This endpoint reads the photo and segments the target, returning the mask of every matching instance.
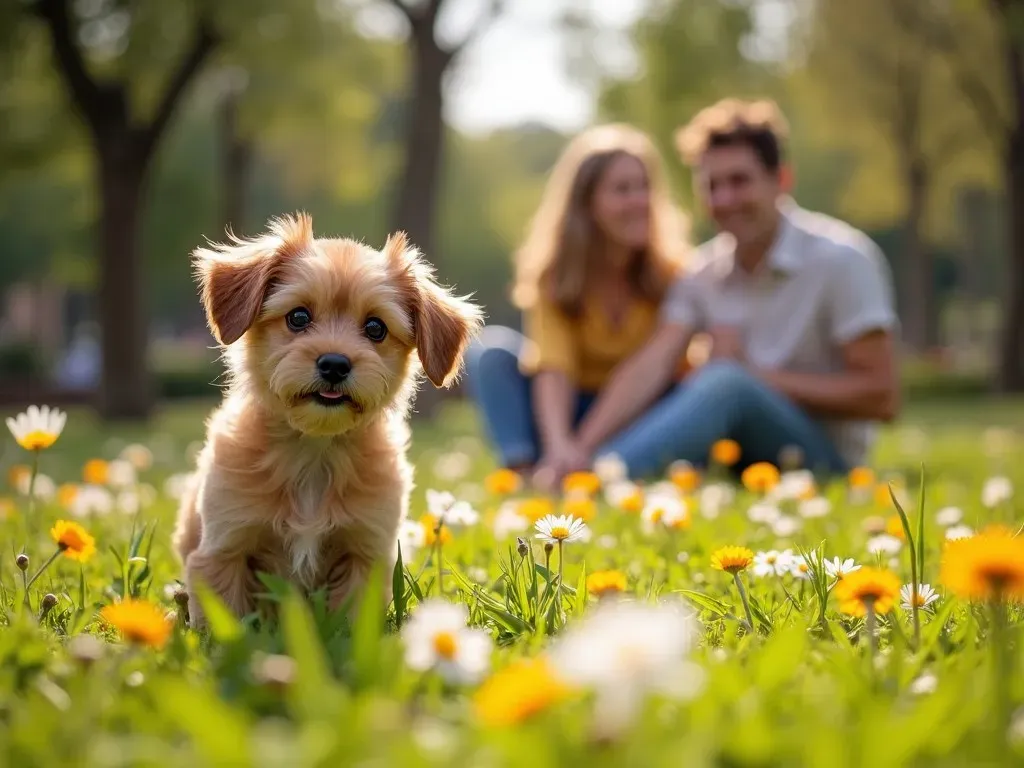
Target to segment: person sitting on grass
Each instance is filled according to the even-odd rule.
[[[605,398],[589,411],[567,453],[581,464],[595,456],[617,454],[634,478],[659,474],[675,459],[704,464],[714,441],[729,437],[741,444],[741,467],[757,461],[780,462],[780,453],[789,446],[800,450],[807,468],[838,474],[866,461],[877,423],[895,419],[900,405],[895,334],[898,323],[893,304],[890,268],[880,250],[864,233],[836,219],[800,208],[789,195],[792,177],[782,158],[787,125],[773,102],[726,99],[700,112],[675,138],[683,159],[693,167],[696,188],[720,233],[698,249],[693,272],[678,278],[662,306],[660,325],[645,347],[616,370],[604,388]],[[711,360],[680,384],[672,381],[676,361],[695,331],[707,332],[712,338]]]
[[[604,389],[614,369],[646,343],[657,326],[660,307],[667,290],[681,270],[686,248],[685,218],[674,207],[667,192],[661,157],[647,135],[625,124],[596,126],[578,135],[564,151],[552,173],[524,244],[517,252],[513,302],[523,311],[525,334],[503,326],[487,326],[467,354],[467,388],[480,408],[488,435],[496,445],[502,465],[521,472],[540,485],[550,485],[568,471],[587,464],[590,458],[579,451],[576,429],[595,404],[614,411],[618,403],[607,400]],[[680,348],[667,368],[678,372],[683,356]]]

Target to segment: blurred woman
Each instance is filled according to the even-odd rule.
[[[648,136],[627,125],[613,124],[595,127],[576,136],[556,163],[526,239],[516,253],[513,303],[522,310],[524,334],[505,327],[487,327],[469,355],[467,383],[504,466],[531,475],[544,486],[570,471],[590,466],[591,460],[574,445],[574,434],[617,365],[641,347],[655,329],[662,296],[680,270],[688,247],[686,221],[671,203],[660,156]]]

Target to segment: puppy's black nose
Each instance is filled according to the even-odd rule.
[[[317,361],[317,367],[321,377],[330,384],[337,384],[343,381],[351,371],[351,362],[347,356],[341,354],[331,353],[320,355]]]

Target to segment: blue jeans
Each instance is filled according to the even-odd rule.
[[[601,446],[596,455],[615,454],[625,463],[634,480],[661,475],[672,461],[684,459],[698,466],[705,465],[713,442],[725,438],[735,439],[742,448],[741,467],[760,460],[778,463],[783,448],[796,447],[802,452],[805,467],[820,471],[842,473],[849,469],[820,425],[795,404],[762,383],[741,366],[731,361],[712,361],[681,383],[673,386],[641,416]],[[496,445],[505,466],[529,465],[539,460],[540,448],[533,415],[530,379],[519,370],[518,359],[524,340],[517,331],[500,327],[488,327],[471,348],[467,360],[467,384],[482,413],[489,436]],[[573,423],[578,423],[596,398],[594,393],[582,393],[578,400]]]

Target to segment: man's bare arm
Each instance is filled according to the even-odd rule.
[[[860,418],[891,422],[898,414],[900,407],[900,390],[895,351],[891,334],[885,331],[877,330],[863,335],[843,345],[842,352],[845,371],[840,373],[820,374],[761,369],[755,371],[758,377],[812,413],[823,416],[843,418]]]
[[[576,437],[576,445],[589,456],[607,439],[629,424],[649,407],[668,387],[692,336],[692,330],[687,326],[674,323],[661,325],[647,344],[619,366],[580,425]]]

